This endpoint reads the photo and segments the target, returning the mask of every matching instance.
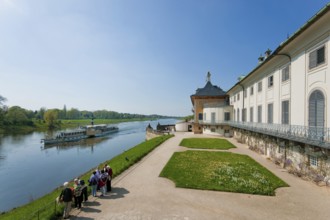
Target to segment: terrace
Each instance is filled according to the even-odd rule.
[[[229,121],[203,120],[199,120],[199,124],[204,125],[212,125],[219,126],[228,125],[232,127],[246,130],[264,134],[285,139],[311,145],[318,146],[323,148],[330,149],[330,128],[309,126],[295,125],[275,124],[261,123],[245,122]]]

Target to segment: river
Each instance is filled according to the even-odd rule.
[[[76,145],[45,147],[41,145],[40,140],[46,135],[42,132],[36,132],[26,135],[17,135],[0,137],[0,175],[1,179],[0,196],[0,212],[11,210],[12,208],[21,206],[50,192],[63,184],[63,182],[71,180],[88,171],[96,167],[101,163],[112,158],[126,150],[131,148],[145,140],[145,130],[149,122],[154,129],[158,123],[162,124],[173,124],[177,121],[174,119],[163,119],[156,121],[132,122],[118,123],[119,131],[104,138],[87,139]]]

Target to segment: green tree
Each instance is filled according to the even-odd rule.
[[[44,107],[40,108],[40,109],[37,114],[36,117],[38,119],[44,119],[44,115],[46,111],[47,111],[45,107]]]
[[[81,115],[79,110],[75,108],[71,108],[68,112],[67,110],[67,118],[70,119],[80,119],[80,115]]]
[[[44,119],[48,127],[48,128],[52,129],[56,127],[57,124],[58,112],[56,109],[51,109],[53,110],[47,110],[44,114]]]
[[[27,111],[24,109],[18,106],[14,106],[9,108],[7,113],[5,115],[5,122],[12,125],[25,125],[29,123],[29,120],[27,115]]]
[[[4,124],[4,117],[6,110],[5,112],[6,106],[4,104],[4,103],[6,100],[6,98],[0,95],[0,126],[1,128]]]

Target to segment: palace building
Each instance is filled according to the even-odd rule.
[[[238,82],[225,93],[221,88],[212,85],[209,78],[204,88],[198,90],[191,97],[194,109],[195,118],[193,128],[194,133],[205,133],[232,136],[241,142],[247,144],[249,148],[265,155],[276,163],[281,165],[296,175],[309,178],[319,183],[330,185],[330,79],[329,65],[330,49],[330,2],[309,20],[290,37],[280,44],[273,52],[268,49],[263,56],[259,57],[259,63],[251,72],[240,78]]]

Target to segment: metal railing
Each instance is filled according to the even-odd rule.
[[[198,122],[199,124],[208,125],[227,125],[232,121],[220,120],[199,120]]]
[[[215,121],[207,120],[200,120],[198,124],[209,125],[229,125],[229,126],[246,130],[255,132],[269,135],[282,138],[299,142],[317,146],[330,149],[330,128],[310,126],[294,125],[277,124],[259,123],[246,122],[228,121],[219,120]]]

